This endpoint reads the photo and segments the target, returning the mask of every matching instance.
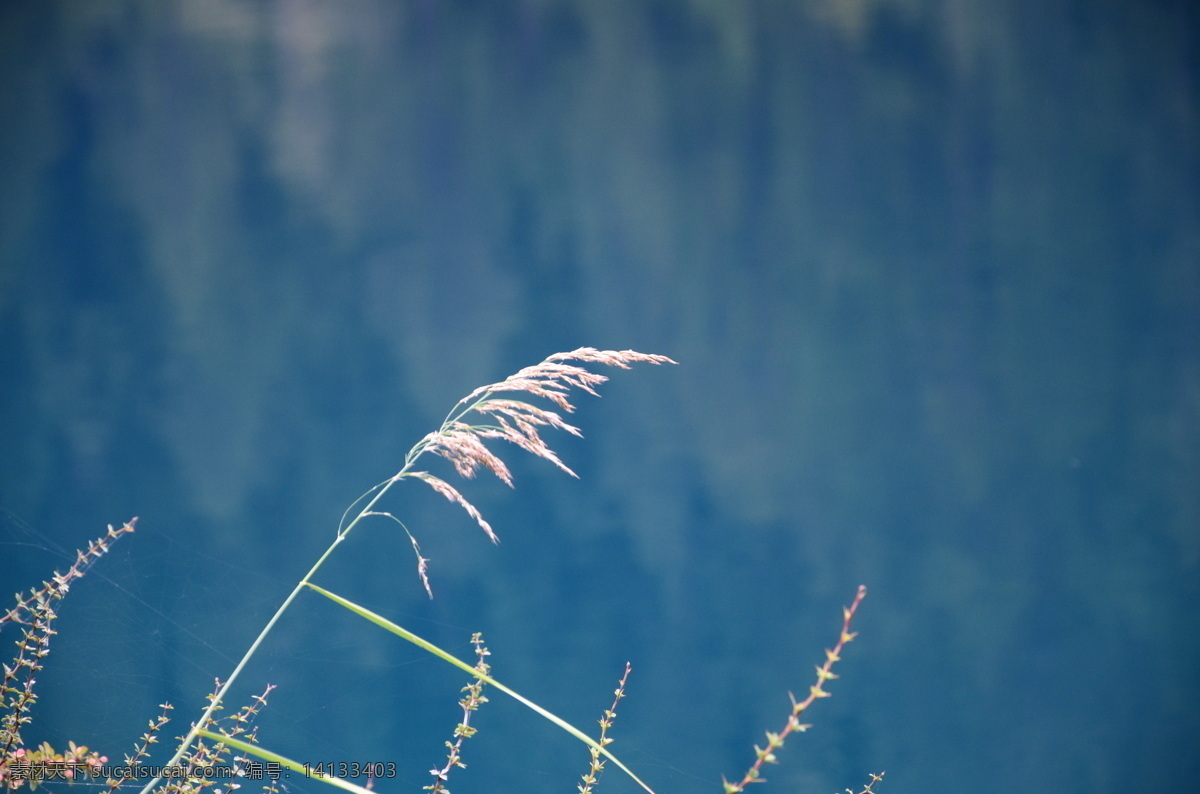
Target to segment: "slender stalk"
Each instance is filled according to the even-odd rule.
[[[422,439],[406,454],[404,466],[398,473],[384,483],[375,494],[344,529],[340,529],[334,541],[289,594],[260,632],[227,679],[219,689],[201,716],[181,742],[175,753],[165,766],[172,767],[178,764],[196,739],[204,730],[245,667],[282,616],[333,552],[363,518],[367,516],[393,485],[405,476],[428,445],[428,439]],[[467,400],[460,400],[448,414],[439,431],[444,431],[450,424],[475,408],[485,398],[480,398],[464,409],[458,410]],[[160,775],[145,785],[139,794],[149,794],[163,780]]]
[[[394,484],[406,476],[418,476],[444,496],[460,505],[474,518],[495,543],[497,537],[472,505],[443,480],[425,473],[409,471],[418,458],[428,450],[449,459],[461,476],[470,477],[481,467],[489,469],[509,485],[513,485],[506,465],[483,445],[482,438],[502,438],[539,457],[543,457],[574,476],[539,437],[537,427],[543,424],[579,433],[556,414],[520,403],[505,404],[493,399],[497,393],[525,391],[550,400],[566,412],[574,410],[563,394],[571,385],[596,395],[594,387],[608,378],[562,362],[570,360],[598,363],[628,369],[631,362],[675,363],[665,356],[641,354],[635,351],[603,351],[592,348],[580,348],[571,352],[554,354],[540,364],[522,370],[504,381],[484,386],[454,404],[437,432],[425,436],[406,453],[402,469],[388,480],[366,492],[348,508],[342,520],[371,492],[375,493],[343,529],[340,523],[336,538],[284,600],[214,696],[199,720],[191,728],[165,767],[176,767],[198,736],[208,730],[213,716],[240,674],[282,616],[336,548],[365,516],[378,514],[373,509]],[[500,416],[500,425],[474,426],[465,431],[455,429],[455,424],[472,411],[484,412],[489,406],[492,413]],[[529,702],[509,693],[592,745],[594,741]],[[430,586],[424,572],[424,562],[413,538],[419,561],[418,570],[428,591]],[[160,775],[144,786],[140,794],[149,794],[163,780]],[[605,750],[599,750],[628,772],[629,771]],[[504,691],[503,686],[488,681]]]
[[[384,484],[375,495],[347,526],[339,532],[334,541],[319,558],[282,603],[243,656],[225,682],[219,689],[202,715],[184,738],[173,756],[164,766],[171,767],[177,765],[200,733],[205,729],[227,693],[277,622],[330,556],[356,525],[365,517],[387,492],[411,467],[420,453],[410,456],[402,470]],[[149,794],[163,779],[157,776],[141,790],[141,794]]]

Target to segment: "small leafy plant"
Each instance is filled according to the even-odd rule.
[[[471,717],[487,700],[487,687],[513,698],[587,745],[591,760],[577,787],[580,794],[593,794],[607,763],[612,763],[650,794],[654,790],[608,749],[619,703],[623,699],[631,669],[628,664],[600,721],[596,739],[496,680],[487,661],[490,654],[478,633],[471,638],[477,660],[471,665],[382,616],[316,584],[312,581],[331,554],[366,517],[382,517],[396,523],[410,540],[416,559],[416,575],[430,598],[434,597],[428,563],[414,534],[398,517],[377,507],[390,489],[407,480],[421,481],[466,512],[494,544],[499,540],[480,512],[449,482],[415,466],[426,453],[448,459],[460,476],[469,479],[485,469],[511,487],[514,479],[505,462],[484,442],[503,441],[546,460],[571,476],[577,476],[542,439],[542,430],[550,429],[582,434],[562,417],[576,410],[569,399],[573,388],[592,394],[607,378],[584,365],[602,365],[628,369],[634,364],[675,364],[667,356],[586,348],[553,355],[497,383],[479,387],[455,404],[438,429],[419,440],[406,454],[401,469],[360,496],[343,514],[333,541],[291,591],[226,679],[217,682],[206,706],[153,779],[143,785],[140,794],[196,794],[215,784],[212,770],[222,768],[242,779],[269,779],[263,789],[276,793],[278,774],[284,768],[358,794],[370,794],[372,781],[365,787],[323,770],[314,770],[259,745],[254,722],[272,687],[230,716],[219,719],[227,693],[277,623],[303,591],[312,591],[470,674],[458,704],[463,713],[446,744],[446,760],[430,770],[432,781],[424,790],[447,794],[451,772],[461,766],[464,743],[476,733]],[[16,605],[0,618],[0,630],[10,623],[22,627],[13,665],[5,665],[0,700],[0,788],[14,790],[28,784],[31,790],[47,780],[105,777],[110,794],[135,776],[168,722],[171,706],[165,703],[122,766],[110,767],[106,757],[72,743],[61,754],[45,743],[32,750],[23,744],[21,730],[30,724],[36,679],[53,633],[54,607],[78,578],[122,536],[134,531],[136,518],[89,545],[67,572],[17,598]],[[830,696],[825,686],[846,645],[856,637],[849,626],[867,590],[861,586],[852,603],[844,609],[841,634],[816,671],[816,681],[803,701],[791,696],[792,707],[782,730],[766,733],[766,747],[755,747],[754,761],[738,782],[723,781],[725,794],[743,792],[751,783],[763,783],[762,767],[777,762],[776,754],[790,734],[808,729],[799,719],[816,700]],[[873,775],[860,794],[870,794],[883,775]],[[553,408],[530,402],[539,399]]]

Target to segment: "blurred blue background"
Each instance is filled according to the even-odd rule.
[[[166,698],[177,705],[176,736],[331,537],[346,504],[400,467],[403,455],[463,394],[556,352],[584,345],[670,354],[681,365],[615,373],[601,401],[582,395],[577,419],[588,438],[551,441],[581,481],[506,448],[518,486],[456,481],[500,533],[499,547],[436,493],[406,484],[387,500],[431,557],[436,600],[425,598],[405,536],[385,520],[358,529],[318,580],[466,657],[472,631],[485,633],[497,677],[576,724],[594,726],[627,659],[635,664],[612,748],[662,793],[708,791],[745,770],[764,731],[783,727],[789,690],[805,693],[859,583],[871,588],[831,698],[809,712],[815,729],[789,741],[764,791],[839,792],[887,769],[883,792],[1186,791],[1199,776],[1197,698],[1200,679],[1200,201],[1197,10],[1190,2],[846,0],[790,2],[254,2],[4,2],[0,15],[0,579],[6,593],[34,585],[108,523],[141,522],[66,600],[26,742],[83,743],[119,759]],[[396,760],[400,774],[380,791],[418,791],[457,721],[461,673],[310,595],[290,612],[241,680],[236,700],[275,682],[260,739],[299,760]],[[582,745],[499,694],[480,713],[452,791],[572,791],[588,757]],[[599,791],[635,790],[611,769]]]

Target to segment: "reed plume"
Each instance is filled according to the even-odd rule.
[[[469,479],[485,468],[512,488],[513,476],[505,462],[485,442],[506,441],[576,477],[540,435],[545,428],[582,435],[562,414],[573,413],[572,388],[595,395],[607,378],[586,368],[586,363],[628,368],[635,363],[676,363],[666,356],[585,347],[551,356],[500,381],[477,388],[455,404],[438,429],[420,439],[406,454],[402,469],[355,500],[339,522],[335,539],[275,612],[225,681],[218,681],[203,713],[192,725],[166,764],[155,768],[158,776],[144,784],[140,794],[200,794],[214,785],[209,773],[224,768],[247,780],[268,778],[263,794],[279,794],[279,775],[284,769],[356,794],[372,794],[375,775],[393,776],[394,761],[369,765],[365,788],[345,778],[358,772],[329,774],[320,763],[314,768],[258,746],[254,721],[273,685],[223,722],[216,720],[228,691],[276,623],[301,592],[310,590],[471,675],[458,704],[463,714],[446,746],[445,762],[429,771],[434,780],[422,790],[450,794],[447,784],[453,769],[466,766],[462,759],[463,744],[476,733],[472,714],[488,701],[483,688],[509,696],[589,746],[589,765],[576,787],[580,794],[593,794],[608,761],[650,794],[655,792],[608,749],[619,702],[624,698],[630,667],[627,663],[610,707],[602,713],[597,740],[494,678],[486,658],[490,655],[478,632],[471,639],[477,658],[474,667],[396,623],[310,581],[333,551],[366,516],[385,516],[405,530],[416,553],[418,577],[432,598],[427,562],[413,534],[395,515],[375,508],[392,487],[406,478],[415,478],[463,509],[495,544],[499,537],[477,508],[443,478],[413,467],[426,451],[447,460],[459,475]],[[19,624],[22,632],[13,665],[4,665],[0,679],[0,790],[32,789],[48,778],[96,777],[110,770],[105,756],[72,743],[61,754],[44,742],[35,749],[24,746],[20,731],[32,721],[29,712],[37,697],[33,688],[54,631],[55,606],[72,585],[121,535],[134,531],[135,519],[88,545],[68,571],[20,596],[12,608],[0,613],[0,625]],[[843,608],[841,631],[803,700],[790,696],[791,708],[780,732],[766,732],[767,746],[754,748],[754,762],[737,783],[722,779],[724,793],[735,794],[764,781],[762,770],[776,759],[788,736],[810,728],[799,720],[817,700],[831,695],[825,687],[844,649],[857,635],[849,629],[867,590],[861,586],[851,604]],[[161,716],[151,721],[132,755],[123,757],[129,771],[145,761],[168,720],[169,704],[163,704]],[[104,783],[112,794],[131,777],[118,771]],[[874,775],[856,794],[875,794],[883,772]],[[530,399],[545,400],[551,407],[530,403]],[[230,783],[229,792],[243,783]]]
[[[387,484],[409,477],[423,481],[448,500],[462,507],[494,543],[500,542],[498,536],[476,507],[446,481],[426,471],[413,471],[412,466],[423,453],[431,453],[449,461],[460,476],[470,479],[485,468],[507,485],[513,488],[513,477],[505,462],[485,445],[484,440],[502,440],[551,463],[572,477],[578,477],[545,442],[541,435],[543,428],[560,430],[582,437],[580,429],[566,422],[560,413],[511,396],[522,393],[547,400],[563,413],[574,413],[575,407],[568,398],[572,387],[599,397],[596,388],[607,381],[607,377],[570,362],[600,364],[627,369],[634,363],[677,363],[666,356],[629,350],[615,351],[584,347],[572,351],[553,354],[538,364],[524,368],[502,381],[477,388],[457,403],[437,430],[426,435],[406,454],[404,466]],[[424,558],[413,535],[405,526],[418,560],[418,574],[430,598],[433,593],[428,577],[428,559]],[[473,414],[479,421],[463,421]],[[375,513],[393,518],[389,513]]]

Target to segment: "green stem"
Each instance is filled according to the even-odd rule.
[[[427,440],[422,439],[407,453],[403,468],[385,483],[345,528],[340,530],[334,542],[325,551],[282,603],[251,645],[222,686],[218,690],[199,720],[194,724],[177,749],[173,757],[163,766],[170,767],[177,765],[197,737],[209,725],[213,715],[240,674],[278,621],[336,548],[362,519],[371,513],[373,508],[396,482],[406,475],[428,446]],[[463,409],[458,409],[466,400],[460,400],[448,414],[439,431],[444,432],[449,425],[471,411],[490,396],[490,392],[485,392]],[[162,780],[161,776],[152,780],[141,790],[140,794],[149,794]]]
[[[164,766],[169,767],[177,765],[200,733],[209,725],[213,715],[238,677],[280,618],[325,562],[350,532],[372,509],[395,483],[405,475],[419,456],[420,452],[410,458],[398,473],[384,484],[376,494],[335,539],[282,603],[246,652],[223,685],[219,689],[202,715],[184,738],[173,756]],[[162,777],[156,777],[141,790],[140,794],[150,794],[154,787],[162,781]]]

